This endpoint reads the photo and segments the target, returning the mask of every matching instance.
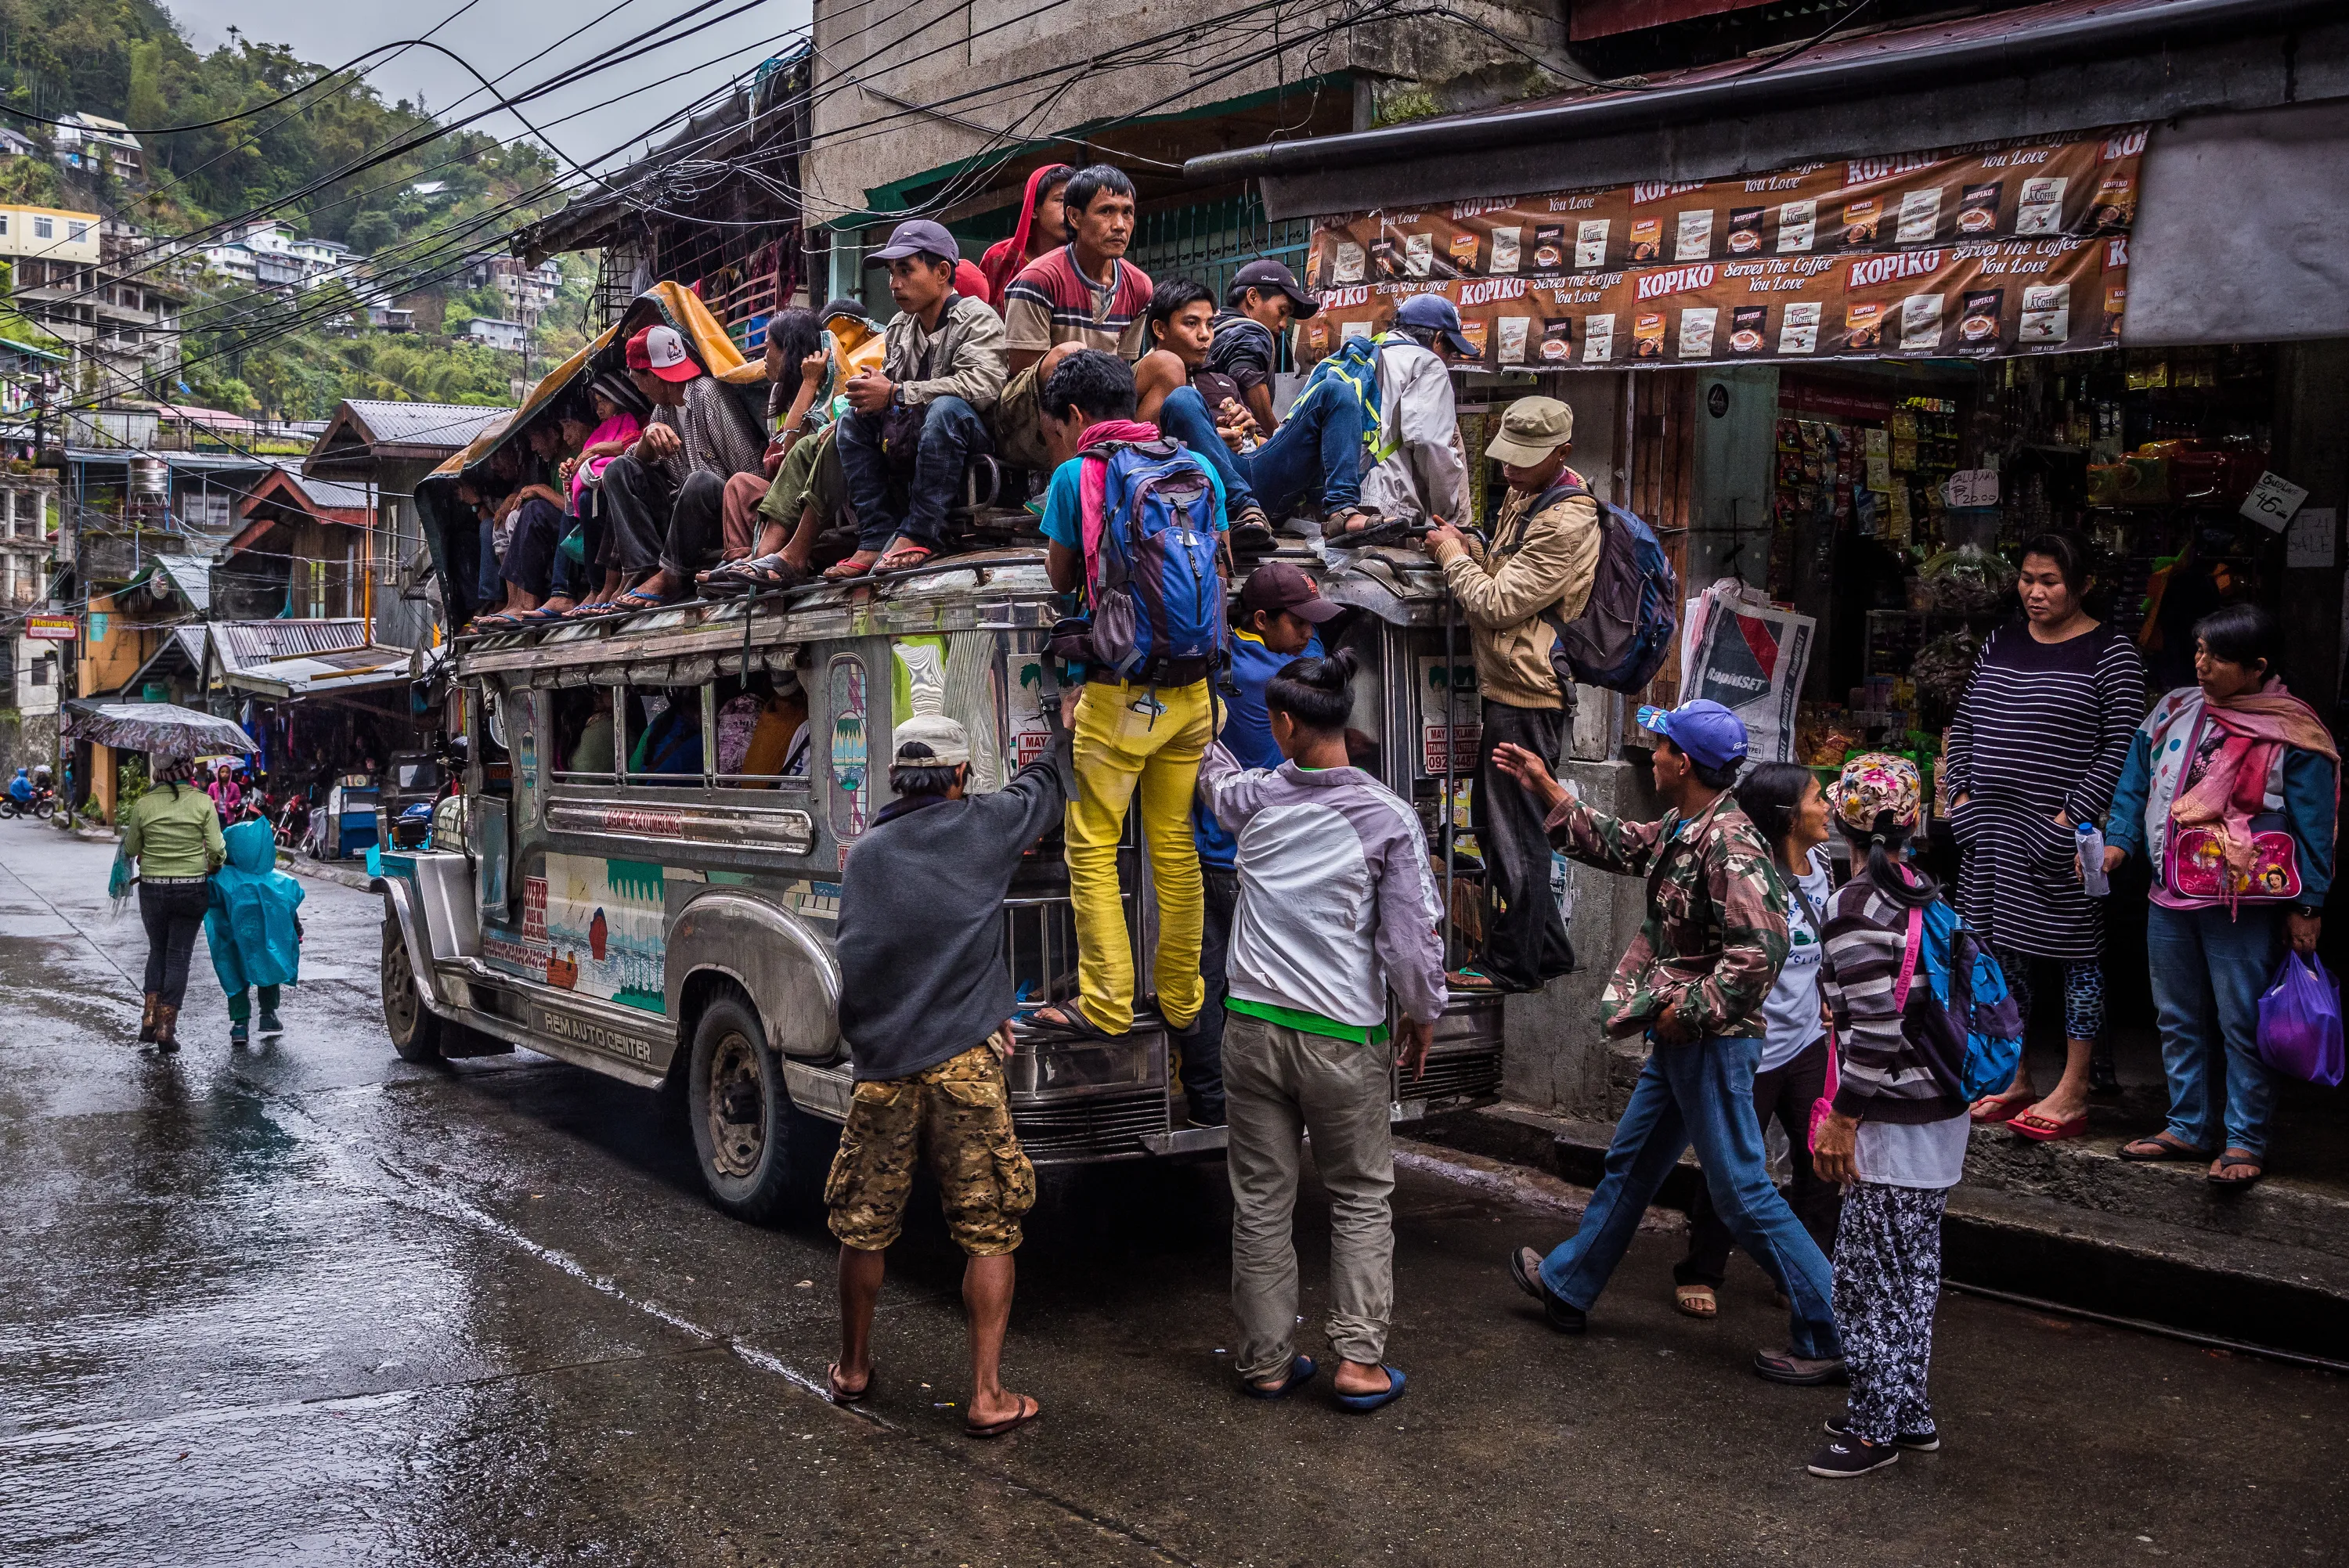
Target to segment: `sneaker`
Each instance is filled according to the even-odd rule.
[[[284,1033],[285,1029],[281,1020],[274,1012],[265,1010],[261,1013],[259,1020],[259,1032],[264,1036],[278,1036]]]
[[[1898,1433],[1893,1442],[1899,1449],[1914,1452],[1936,1452],[1941,1444],[1937,1431]],[[1840,1439],[1850,1438],[1849,1418],[1846,1415],[1828,1418],[1824,1424],[1824,1429],[1831,1436]]]
[[[1809,1474],[1828,1479],[1847,1479],[1858,1476],[1897,1463],[1900,1450],[1897,1444],[1873,1445],[1856,1439],[1844,1439],[1822,1447],[1812,1458],[1806,1467]]]
[[[243,1046],[249,1042],[249,1030],[247,1021],[241,1020],[233,1020],[230,1035],[232,1046]]]

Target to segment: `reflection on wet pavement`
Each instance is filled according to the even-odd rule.
[[[1837,1394],[1764,1387],[1744,1363],[1784,1329],[1758,1273],[1733,1274],[1719,1325],[1693,1326],[1668,1309],[1671,1235],[1643,1238],[1583,1341],[1550,1336],[1496,1266],[1508,1245],[1566,1234],[1571,1214],[1524,1183],[1408,1159],[1398,1197],[1400,1303],[1392,1355],[1413,1373],[1413,1396],[1369,1420],[1309,1398],[1260,1407],[1231,1394],[1221,1166],[1126,1165],[1051,1183],[1030,1226],[1006,1377],[1044,1401],[1046,1420],[995,1446],[965,1441],[957,1255],[929,1218],[892,1255],[871,1413],[834,1410],[815,1393],[833,1346],[832,1248],[819,1223],[755,1231],[715,1213],[662,1100],[525,1053],[428,1069],[398,1063],[382,1037],[372,985],[378,909],[366,895],[310,882],[305,982],[289,996],[283,1041],[232,1051],[222,1002],[200,950],[175,1060],[133,1047],[143,936],[105,907],[106,849],[13,821],[0,828],[0,1560],[12,1563],[948,1563],[1658,1562],[1831,1553],[1834,1562],[2110,1562],[2155,1549],[2261,1563],[2334,1559],[2344,1510],[2344,1390],[2336,1380],[1953,1298],[1944,1305],[1937,1387],[1949,1449],[1849,1488],[1809,1481],[1798,1470]],[[1326,1228],[1304,1221],[1306,1347],[1318,1350]]]

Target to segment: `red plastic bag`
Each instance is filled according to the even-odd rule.
[[[2338,988],[2318,960],[2287,952],[2260,1000],[2257,1042],[2260,1057],[2273,1070],[2323,1087],[2337,1087],[2344,1077],[2344,1044]]]

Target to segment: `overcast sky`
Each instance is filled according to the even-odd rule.
[[[775,41],[775,36],[807,24],[811,0],[764,0],[755,9],[532,102],[526,111],[562,153],[587,163],[628,142],[623,160],[642,150],[644,130],[797,40]],[[480,0],[432,36],[492,79],[617,3],[616,13],[500,84],[511,93],[679,15],[688,6],[677,0]],[[233,25],[249,40],[286,44],[302,58],[332,67],[376,45],[419,35],[457,10],[465,0],[421,0],[412,6],[320,0],[164,0],[193,46],[206,52],[224,42]],[[388,103],[421,95],[429,109],[445,119],[474,112],[489,102],[462,67],[433,51],[414,48],[373,67],[367,79]],[[476,125],[504,139],[524,133],[512,116],[500,112]],[[680,26],[690,26],[735,8],[733,0]],[[603,107],[596,106],[636,88],[644,89]]]

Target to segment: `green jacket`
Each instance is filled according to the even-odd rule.
[[[1675,998],[1695,1037],[1761,1037],[1766,1031],[1761,1010],[1788,952],[1787,892],[1759,830],[1726,794],[1705,814],[1690,820],[1671,810],[1660,822],[1630,822],[1613,818],[1570,797],[1551,812],[1547,822],[1553,846],[1572,859],[1621,874],[1650,877],[1663,858],[1661,875],[1653,876],[1646,919],[1603,990],[1604,1025],[1610,1037],[1642,1033]]]
[[[139,861],[141,877],[205,877],[220,866],[226,853],[217,810],[204,789],[190,785],[153,785],[122,814],[120,858]]]

